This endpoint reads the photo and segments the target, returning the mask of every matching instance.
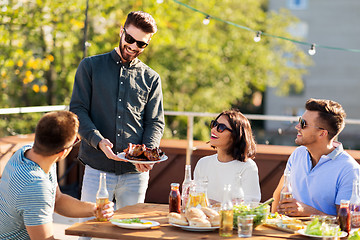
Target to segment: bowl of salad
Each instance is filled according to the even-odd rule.
[[[234,227],[237,228],[237,220],[238,216],[253,215],[254,215],[253,220],[253,227],[254,229],[258,226],[262,224],[266,221],[267,217],[270,212],[270,208],[269,203],[263,203],[263,204],[251,202],[252,203],[240,203],[239,205],[235,205],[233,208],[233,219]]]

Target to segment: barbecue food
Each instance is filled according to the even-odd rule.
[[[159,148],[155,148],[153,149],[146,148],[146,150],[144,152],[145,157],[149,160],[151,161],[155,161],[160,160],[160,159],[163,154],[163,153]]]
[[[152,148],[148,148],[143,144],[135,144],[129,143],[127,148],[124,150],[126,158],[131,160],[150,161],[156,161],[160,160],[163,153],[158,147],[151,149]]]

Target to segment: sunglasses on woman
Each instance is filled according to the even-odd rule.
[[[147,44],[149,43],[142,42],[144,41],[139,41],[135,39],[129,34],[127,33],[125,28],[123,28],[125,36],[125,41],[130,44],[133,44],[135,41],[138,48],[144,48],[149,45]]]
[[[327,130],[325,129],[320,127],[309,125],[307,125],[305,120],[303,119],[301,118],[303,117],[299,117],[299,120],[300,128],[303,129],[307,127],[312,127],[317,128],[323,130]]]
[[[212,120],[210,126],[211,129],[215,127],[216,127],[216,130],[220,133],[224,132],[225,130],[229,130],[228,131],[232,132],[232,129],[228,128],[225,124],[217,122],[218,121]]]

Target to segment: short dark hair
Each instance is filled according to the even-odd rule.
[[[215,120],[216,120],[223,115],[227,117],[229,123],[232,130],[232,145],[228,149],[228,154],[232,155],[233,158],[240,161],[245,162],[248,158],[253,159],[255,158],[256,150],[256,146],[255,141],[249,120],[237,109],[228,110],[224,111],[217,116]]]
[[[327,130],[328,132],[329,139],[331,139],[338,135],[345,127],[345,122],[346,114],[344,110],[340,104],[336,102],[331,100],[317,99],[309,98],[305,105],[306,110],[311,111],[315,111],[319,112],[318,123],[323,128]]]
[[[129,13],[125,22],[124,27],[131,25],[135,26],[135,27],[140,29],[144,32],[147,33],[151,33],[153,34],[157,32],[157,26],[155,21],[153,17],[148,13],[140,11],[134,11]]]
[[[59,111],[47,113],[40,119],[36,127],[35,132],[35,138],[34,142],[33,149],[36,153],[45,156],[50,156],[60,152],[71,142],[78,133],[79,123],[77,115],[69,111]]]

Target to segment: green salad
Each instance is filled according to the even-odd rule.
[[[129,219],[113,219],[110,221],[114,222],[121,223],[131,224],[135,223],[142,224],[143,222],[138,218],[133,218]]]
[[[237,227],[237,220],[238,216],[253,215],[254,215],[253,222],[253,228],[254,228],[263,223],[264,223],[269,213],[269,205],[267,204],[263,205],[259,205],[255,207],[250,207],[249,205],[245,204],[240,204],[233,207],[233,217],[234,227]]]
[[[355,231],[349,236],[348,240],[360,240],[360,236],[359,231]]]
[[[305,230],[305,233],[309,235],[324,236],[334,236],[336,232],[333,231],[337,231],[339,234],[340,232],[340,228],[337,228],[337,230],[330,228],[329,224],[324,223],[319,220],[319,218],[315,217],[307,226]]]

